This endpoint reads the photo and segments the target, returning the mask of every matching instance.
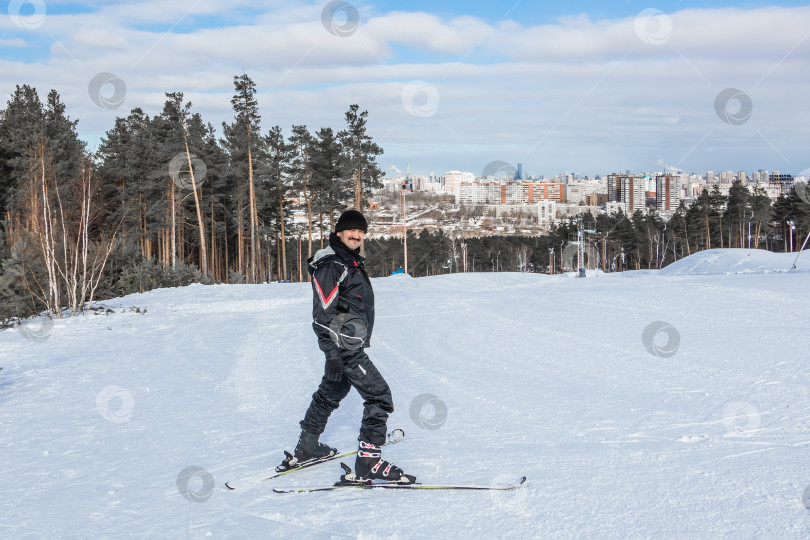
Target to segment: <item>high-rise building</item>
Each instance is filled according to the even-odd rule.
[[[527,184],[528,190],[528,199],[531,204],[542,200],[553,200],[562,203],[566,200],[566,185],[564,184],[551,182],[531,182]]]
[[[608,202],[622,202],[626,215],[632,215],[636,210],[645,211],[645,189],[646,181],[645,177],[640,175],[620,174],[612,174],[608,176]]]
[[[518,163],[517,165],[517,169],[515,174],[514,179],[518,181],[522,181],[524,179],[523,176],[522,163]]]
[[[461,183],[462,179],[462,175],[461,171],[449,171],[444,174],[445,184],[444,188],[447,193],[457,193],[457,186]]]
[[[656,207],[659,212],[672,212],[676,210],[680,204],[683,180],[680,174],[665,174],[656,177]]]
[[[550,227],[554,225],[556,219],[557,207],[557,201],[543,201],[537,204],[538,218],[538,222],[541,227]]]
[[[450,193],[457,194],[459,185],[463,182],[475,182],[475,177],[471,172],[451,171],[445,172],[445,184],[444,188],[445,192]]]
[[[790,194],[790,191],[794,184],[794,180],[791,174],[783,174],[778,171],[773,171],[769,177],[769,185],[779,189],[780,194],[787,196]]]
[[[499,205],[518,204],[533,204],[544,201],[554,201],[562,203],[565,199],[565,184],[542,182],[530,182],[468,181],[464,180],[457,186],[456,199],[457,203],[466,205],[487,204]]]
[[[461,182],[458,186],[456,193],[456,203],[464,205],[491,204],[501,204],[503,195],[502,191],[501,184],[497,182],[476,182]]]

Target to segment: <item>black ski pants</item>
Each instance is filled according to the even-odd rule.
[[[391,392],[387,383],[362,348],[352,351],[342,350],[343,367],[343,378],[339,381],[329,381],[323,378],[317,390],[312,397],[312,401],[300,425],[303,430],[320,435],[324,431],[330,415],[347,395],[353,386],[364,400],[364,409],[360,432],[360,440],[379,446],[386,442],[387,418],[394,410]]]

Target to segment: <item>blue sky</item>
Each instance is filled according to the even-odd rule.
[[[806,92],[810,84],[810,8],[799,2],[720,2],[662,1],[653,5],[636,1],[592,2],[439,2],[347,1],[339,5],[324,2],[183,0],[61,2],[57,0],[13,0],[0,15],[0,92],[9,97],[17,84],[33,84],[43,97],[51,87],[60,93],[83,138],[95,147],[117,117],[138,106],[155,115],[161,110],[165,92],[182,91],[206,120],[216,126],[231,119],[232,76],[246,71],[257,83],[264,130],[277,123],[288,132],[292,124],[341,129],[347,107],[354,102],[369,111],[369,130],[386,152],[379,160],[385,169],[404,170],[409,163],[417,174],[458,169],[478,173],[491,161],[523,163],[526,173],[550,176],[563,172],[603,174],[619,170],[654,171],[668,165],[690,172],[762,169],[796,173],[809,167]],[[357,25],[345,18],[351,9],[357,13]]]
[[[635,16],[640,10],[652,7],[669,13],[686,9],[698,9],[732,7],[738,7],[747,9],[777,5],[782,6],[804,6],[807,2],[797,1],[745,1],[720,1],[660,0],[654,2],[634,0],[580,1],[517,0],[477,2],[457,0],[451,1],[412,0],[406,3],[406,11],[421,11],[436,14],[445,17],[468,15],[480,18],[492,25],[505,18],[532,25],[549,24],[563,17],[568,17],[584,13],[594,20]],[[356,2],[360,6],[371,6],[378,12],[403,10],[403,2],[392,0],[371,2]]]

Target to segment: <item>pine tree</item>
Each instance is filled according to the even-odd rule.
[[[704,189],[699,195],[695,202],[688,208],[686,216],[687,223],[687,227],[690,232],[690,238],[694,238],[697,240],[695,244],[695,251],[711,249],[712,245],[712,229],[711,224],[717,217],[714,202],[708,189]]]
[[[726,247],[725,242],[727,235],[724,234],[723,222],[724,220],[723,211],[727,206],[728,198],[719,191],[719,186],[715,184],[712,189],[709,195],[709,199],[712,215],[717,224],[714,229],[717,235],[713,240],[715,245],[719,245],[720,248]]]
[[[6,221],[8,241],[12,246],[18,239],[24,217],[21,212],[30,201],[31,186],[25,181],[33,170],[37,169],[40,150],[50,157],[54,174],[61,179],[60,193],[67,208],[72,208],[74,201],[68,179],[76,179],[81,175],[87,146],[79,139],[76,131],[77,121],[70,120],[66,113],[66,107],[55,90],[50,90],[45,105],[40,101],[36,89],[28,85],[18,86],[0,117],[0,212],[0,217]]]
[[[763,231],[763,226],[772,220],[772,204],[765,190],[755,185],[751,196],[750,203],[751,209],[753,213],[752,221],[756,224],[753,235],[753,249],[759,249],[759,244]]]
[[[728,231],[728,247],[745,247],[744,240],[746,236],[745,229],[745,225],[751,214],[750,209],[750,201],[751,195],[746,186],[739,180],[735,180],[730,187],[726,207]]]
[[[338,136],[341,141],[348,165],[348,170],[353,178],[355,209],[361,210],[366,196],[372,189],[382,187],[381,178],[383,174],[376,162],[376,156],[383,153],[382,148],[376,144],[366,132],[368,111],[359,112],[359,106],[354,103],[345,114],[347,129],[340,132]]]
[[[334,230],[334,221],[335,211],[344,209],[342,202],[348,200],[352,197],[353,186],[351,182],[351,175],[347,173],[348,165],[339,140],[331,128],[322,128],[316,133],[311,161],[313,189],[317,195],[315,202],[318,212],[322,214],[328,211],[330,230]],[[323,219],[321,219],[321,238],[323,243]]]
[[[159,168],[155,158],[157,148],[153,121],[139,108],[134,108],[126,118],[117,118],[114,127],[105,134],[96,155],[100,162],[98,173],[103,181],[105,199],[111,207],[109,219],[114,222],[122,222],[122,234],[126,242],[136,242],[144,256],[148,226],[145,211],[147,205],[143,202],[154,200],[158,204],[160,191],[155,184],[154,197],[151,192],[155,170]]]
[[[235,115],[234,123],[228,125],[223,123],[223,138],[222,143],[227,152],[236,182],[237,200],[237,218],[239,268],[254,284],[258,279],[258,264],[259,250],[257,189],[255,176],[256,170],[255,164],[264,160],[266,152],[264,139],[260,136],[260,119],[255,84],[246,73],[234,77],[235,93],[231,101]],[[249,235],[248,264],[245,265],[243,250],[244,221],[243,217],[244,201],[246,197],[249,220]]]
[[[312,257],[312,237],[313,207],[320,194],[317,190],[318,185],[314,182],[313,159],[315,151],[315,140],[304,125],[293,125],[292,134],[289,141],[292,148],[291,173],[291,186],[294,191],[302,194],[307,210],[308,232],[308,243],[307,258]]]
[[[150,239],[160,239],[159,232],[168,228],[169,252],[172,268],[177,268],[177,256],[184,260],[186,255],[190,255],[196,243],[198,256],[197,263],[203,275],[208,275],[207,244],[208,238],[205,232],[205,213],[207,209],[203,203],[205,183],[204,179],[192,178],[195,166],[201,168],[204,163],[205,138],[209,134],[209,130],[198,113],[191,114],[192,103],[183,103],[183,92],[167,93],[163,111],[155,120],[157,169],[152,176],[156,189],[152,192],[154,197],[147,211],[155,215],[157,228],[150,232]],[[196,226],[186,228],[186,222],[196,222]],[[146,256],[150,258],[152,251],[151,246]]]
[[[14,244],[19,226],[21,204],[20,199],[23,180],[34,165],[34,150],[44,135],[44,110],[35,88],[25,85],[18,85],[0,118],[0,171],[0,208],[3,212],[2,216],[7,222],[10,229],[7,241],[10,245]]]
[[[230,169],[227,155],[218,142],[216,131],[213,125],[208,123],[204,134],[202,154],[206,167],[206,173],[203,193],[203,206],[210,210],[210,219],[206,219],[206,226],[210,233],[209,245],[210,247],[209,256],[210,275],[215,281],[226,282],[228,275],[227,209],[231,190],[228,176]]]
[[[685,202],[681,201],[679,207],[672,216],[669,222],[669,228],[671,236],[672,262],[687,255],[684,251],[684,247],[687,237],[687,232],[685,215],[686,209]]]
[[[270,200],[276,203],[266,209],[265,223],[277,222],[278,240],[277,249],[279,253],[278,260],[278,274],[280,280],[288,280],[286,245],[287,229],[286,225],[285,204],[290,188],[289,172],[293,149],[286,141],[279,126],[273,126],[265,138],[267,150],[267,158],[265,162],[266,178],[265,182]]]
[[[599,242],[599,250],[601,257],[600,266],[606,272],[611,265],[607,262],[612,260],[615,249],[616,239],[612,233],[617,220],[609,215],[600,213],[596,216],[594,229],[597,231]]]

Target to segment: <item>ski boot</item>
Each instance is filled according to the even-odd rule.
[[[415,476],[404,474],[402,469],[385,460],[381,456],[381,447],[366,442],[361,440],[356,458],[353,481],[363,483],[375,480],[382,480],[387,482],[408,484],[416,481]]]
[[[285,452],[286,456],[282,463],[276,470],[284,470],[298,467],[304,463],[333,456],[337,454],[337,449],[319,442],[319,435],[307,432],[302,430],[293,456],[289,452]]]

